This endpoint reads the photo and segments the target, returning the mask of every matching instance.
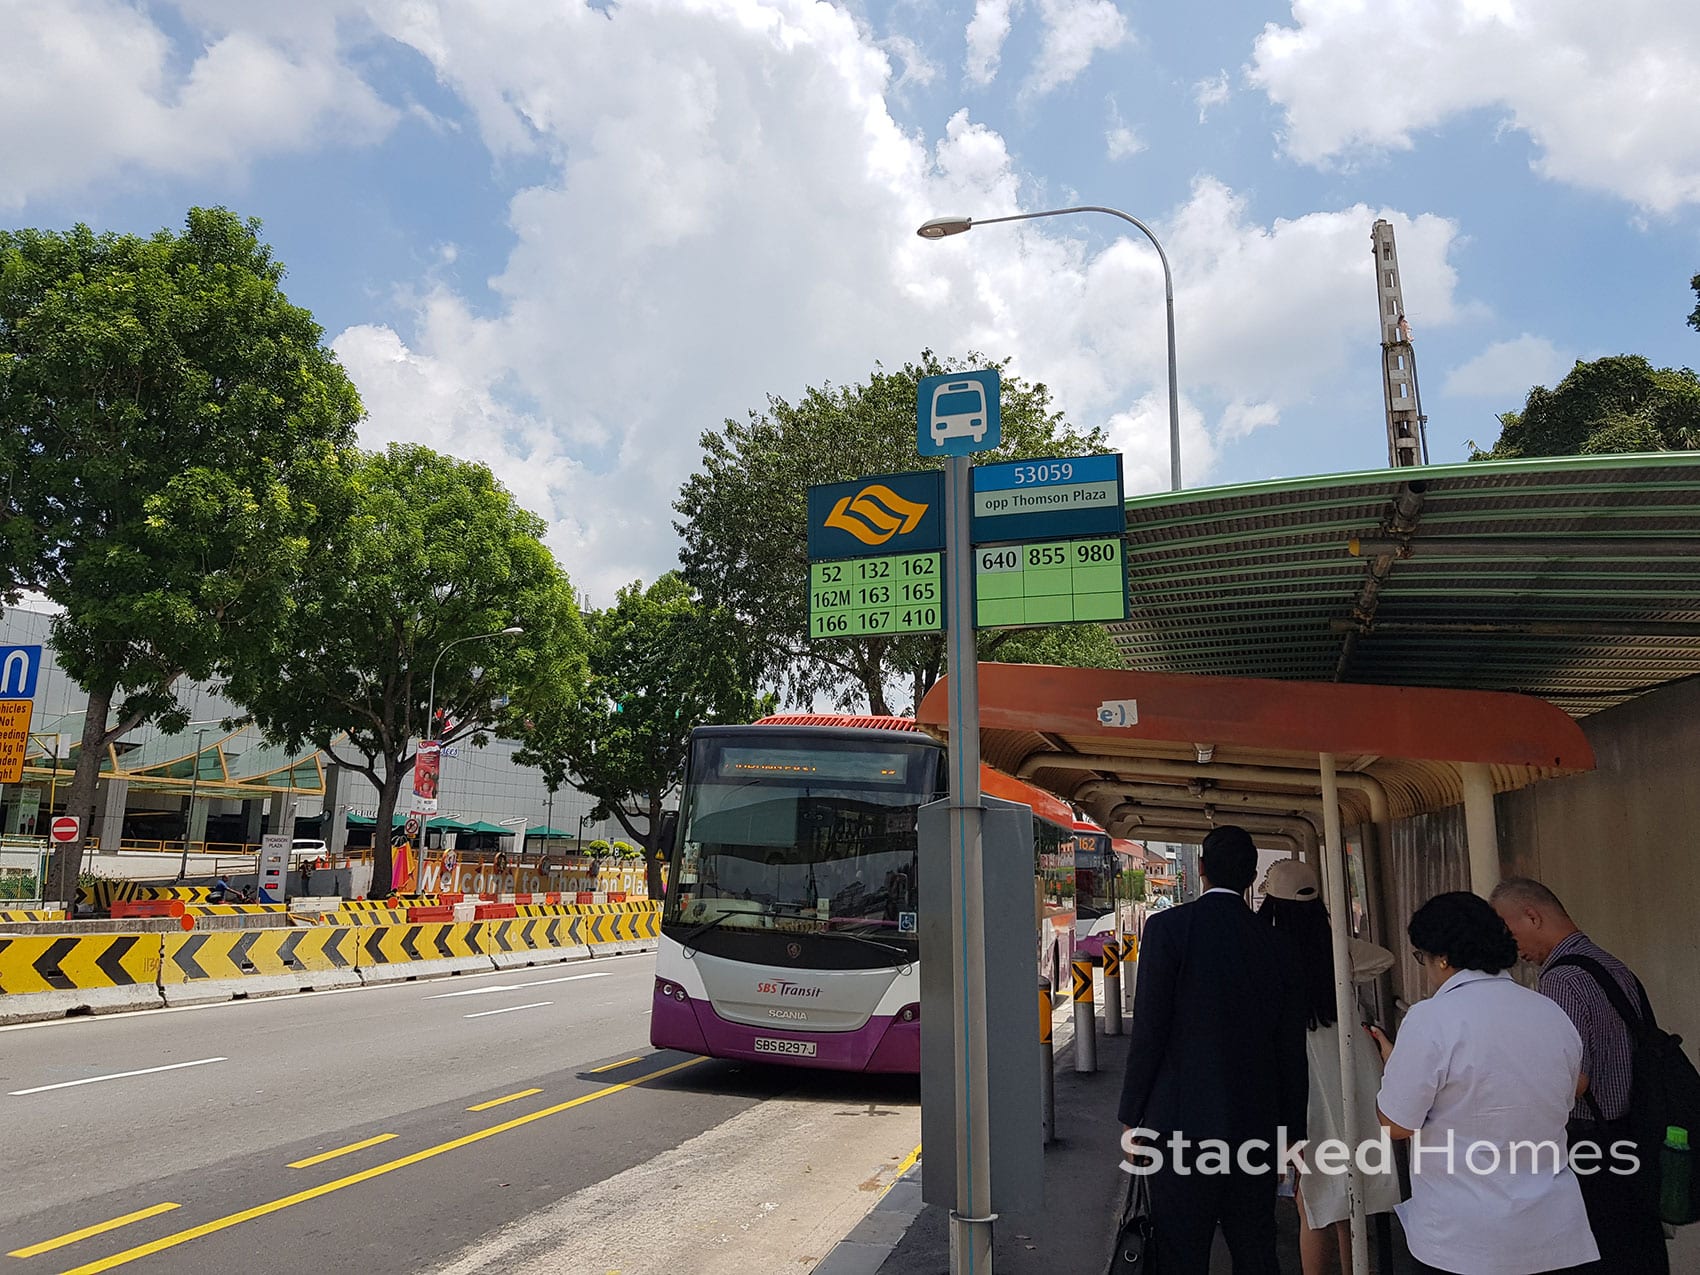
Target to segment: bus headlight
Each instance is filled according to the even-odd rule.
[[[655,982],[655,990],[660,995],[683,1003],[689,999],[687,994],[683,987],[668,980],[657,978]]]
[[[905,1023],[917,1022],[920,1016],[921,1008],[920,1003],[912,1003],[901,1008],[896,1015],[897,1021]]]

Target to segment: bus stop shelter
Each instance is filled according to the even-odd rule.
[[[982,663],[979,668],[981,751],[985,762],[1082,805],[1111,833],[1195,841],[1216,824],[1239,824],[1260,843],[1303,854],[1321,868],[1335,948],[1337,1022],[1354,1022],[1348,944],[1345,823],[1372,825],[1384,846],[1393,820],[1463,804],[1473,890],[1486,895],[1499,880],[1493,796],[1543,780],[1594,769],[1594,754],[1576,720],[1544,699],[1499,692]],[[948,743],[948,678],[934,685],[917,709],[917,723]],[[1360,1269],[1368,1269],[1361,1183],[1353,1181],[1353,1234]],[[1379,892],[1372,852],[1364,855],[1366,895],[1371,903]],[[1346,1128],[1356,1128],[1355,1094],[1346,1086]],[[1350,1036],[1341,1032],[1342,1070],[1350,1075]],[[1314,837],[1318,815],[1324,832],[1320,847]]]

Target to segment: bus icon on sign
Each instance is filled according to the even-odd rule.
[[[965,455],[975,452],[995,449],[1000,444],[999,377],[995,369],[922,378],[918,385],[917,406],[917,447],[920,455]]]
[[[968,437],[977,444],[984,438],[987,426],[987,413],[984,389],[975,381],[955,381],[939,386],[934,392],[930,427],[935,444],[942,446],[948,438]]]

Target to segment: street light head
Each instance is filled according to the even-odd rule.
[[[918,228],[917,233],[920,237],[937,240],[948,236],[962,233],[970,229],[973,223],[972,217],[943,217],[930,220]]]
[[[517,625],[513,625],[503,629],[500,635],[507,636],[522,635],[524,631],[522,627]]]

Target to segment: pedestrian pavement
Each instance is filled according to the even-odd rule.
[[[1074,1072],[1072,1038],[1059,1045],[1056,1054],[1056,1139],[1045,1151],[1044,1206],[1030,1212],[1001,1215],[994,1230],[994,1265],[999,1275],[1098,1275],[1106,1269],[1125,1177],[1119,1168],[1121,1127],[1116,1115],[1128,1038],[1098,1035],[1096,1072],[1084,1074]],[[921,1202],[921,1175],[926,1165],[924,1159],[894,1185],[860,1224],[814,1268],[814,1275],[947,1275],[949,1268],[948,1210]],[[1299,1275],[1298,1218],[1291,1199],[1283,1198],[1277,1204],[1278,1246],[1282,1272]],[[1396,1256],[1390,1269],[1378,1264],[1372,1242],[1372,1269],[1380,1275],[1407,1275],[1410,1260],[1395,1235]],[[1229,1275],[1233,1267],[1219,1235],[1209,1275]]]

